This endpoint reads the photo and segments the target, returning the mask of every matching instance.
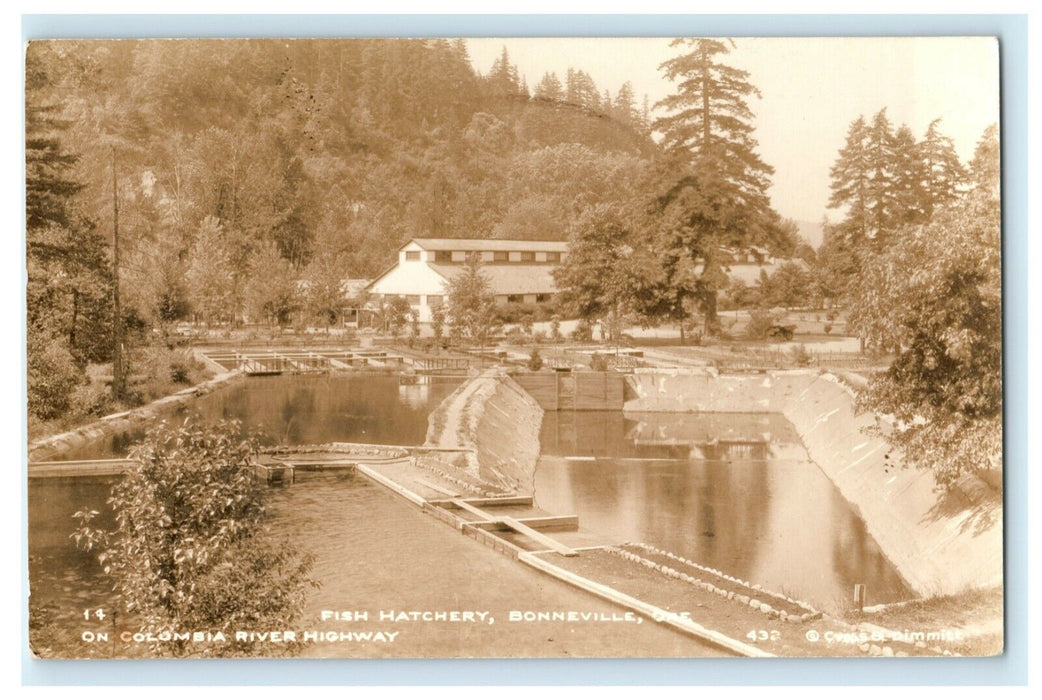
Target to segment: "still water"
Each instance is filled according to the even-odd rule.
[[[617,413],[546,413],[541,438],[543,453],[535,479],[537,505],[556,514],[578,513],[583,528],[608,535],[612,541],[642,541],[829,609],[849,600],[854,583],[867,583],[870,603],[910,598],[909,592],[850,507],[807,455],[790,425],[780,417],[760,415],[623,414]],[[320,608],[371,601],[429,609],[432,600],[448,606],[471,587],[475,605],[502,588],[500,605],[536,595],[546,584],[538,575],[528,584],[510,562],[491,552],[486,561],[465,547],[464,541],[360,478],[341,477],[274,491],[272,509],[276,529],[316,555],[316,576],[324,585],[312,596],[307,617],[314,617]],[[196,400],[190,410],[206,419],[238,418],[276,443],[299,444],[345,441],[418,445],[424,440],[429,412],[456,387],[457,381],[402,386],[394,376],[257,377]],[[109,601],[109,587],[92,555],[77,550],[69,536],[75,526],[72,513],[86,506],[102,511],[101,525],[112,524],[105,505],[110,479],[33,479],[29,485],[29,570],[35,619],[69,622],[86,608]],[[484,566],[480,574],[434,586],[429,575],[441,562],[467,559],[470,567]],[[138,435],[121,435],[65,456],[83,459],[122,455]],[[496,653],[497,636],[474,638],[470,654]],[[394,531],[396,547],[386,547],[385,534]],[[425,651],[418,638],[413,652]]]
[[[870,604],[908,599],[914,596],[867,532],[862,521],[832,483],[809,458],[792,426],[781,416],[766,414],[686,414],[606,412],[546,413],[541,432],[542,453],[535,479],[536,504],[551,513],[579,515],[581,526],[617,542],[643,542],[764,587],[805,600],[826,611],[848,608],[856,582],[866,584]]]
[[[326,443],[335,441],[406,445],[423,443],[427,428],[427,415],[460,384],[458,378],[421,377],[418,384],[400,384],[398,377],[391,375],[344,375],[254,377],[198,398],[186,407],[180,407],[171,413],[171,419],[178,420],[195,413],[203,420],[239,419],[250,429],[261,431],[267,443],[289,445]],[[119,433],[103,440],[66,453],[62,459],[97,459],[125,455],[132,444],[142,438],[142,431]]]
[[[204,420],[239,419],[252,429],[261,431],[269,443],[312,444],[336,441],[388,444],[422,444],[425,438],[428,414],[458,385],[458,378],[403,386],[395,376],[355,375],[313,377],[291,376],[257,377],[199,398],[189,409],[171,414],[177,420],[192,412]],[[78,550],[70,536],[78,524],[72,515],[83,508],[99,510],[98,527],[112,527],[113,517],[106,503],[113,480],[109,478],[30,479],[28,489],[29,570],[34,618],[66,626],[87,607],[104,605],[110,598],[110,584],[103,576],[94,555]],[[358,510],[372,510],[367,504],[388,496],[363,481],[344,477],[273,493],[272,509],[277,531],[297,537],[304,551],[315,551],[321,561],[343,561],[343,551],[369,535]],[[142,438],[140,433],[123,433],[63,455],[65,459],[90,459],[125,455],[131,444]],[[304,523],[335,524],[332,535],[328,527],[307,529]],[[336,575],[320,570],[321,579]],[[373,518],[381,529],[388,523]],[[345,518],[354,521],[348,528]]]

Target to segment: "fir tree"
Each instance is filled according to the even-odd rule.
[[[967,171],[959,159],[951,139],[941,133],[938,126],[941,120],[937,119],[931,122],[923,139],[918,145],[917,156],[921,164],[921,190],[923,195],[924,215],[927,220],[935,209],[951,204],[956,200],[967,183],[968,176]]]
[[[534,96],[537,99],[542,99],[554,101],[560,101],[564,99],[564,88],[555,73],[547,72],[536,86]]]
[[[645,311],[682,321],[691,313],[690,303],[697,298],[710,332],[716,327],[716,292],[727,285],[719,251],[722,246],[765,242],[776,237],[773,230],[780,218],[772,211],[766,191],[774,170],[759,157],[748,99],[760,94],[748,80],[748,73],[720,62],[734,43],[710,39],[678,39],[672,43],[689,51],[660,65],[666,77],[677,83],[677,91],[655,105],[668,113],[654,121],[653,128],[663,134],[663,147],[672,159],[663,194],[656,201],[661,214],[660,239],[653,246],[661,252],[666,288],[653,296]]]

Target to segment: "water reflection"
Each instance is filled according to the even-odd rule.
[[[808,457],[791,425],[782,416],[762,414],[684,414],[597,412],[547,412],[540,437],[543,451],[535,481],[538,506],[558,514],[577,513],[584,528],[605,534],[615,541],[642,541],[769,588],[794,595],[829,610],[847,605],[855,583],[867,583],[871,603],[911,598],[910,591],[866,531],[863,523],[831,482]]]
[[[270,440],[291,444],[338,441],[392,444],[423,444],[429,412],[459,384],[457,379],[402,386],[396,376],[351,375],[320,377],[291,376],[252,378],[221,391],[199,398],[191,407],[205,419],[235,418],[267,434]],[[34,621],[51,620],[70,633],[78,629],[77,618],[85,607],[107,607],[112,601],[112,581],[101,572],[95,554],[79,550],[70,536],[79,523],[72,516],[77,509],[96,509],[100,514],[93,524],[109,530],[115,521],[107,501],[114,478],[36,478],[28,482],[28,541],[31,600]],[[373,533],[387,533],[394,518],[376,509],[387,497],[381,490],[345,476],[315,480],[306,487],[272,491],[273,529],[294,538],[302,550],[315,552],[319,559],[318,573],[331,594],[313,597],[327,608],[357,599],[358,576],[344,574],[362,567],[371,550],[359,554],[358,541],[365,540],[390,560],[396,556],[396,547],[389,547]],[[142,434],[124,433],[63,456],[69,459],[86,459],[122,455]],[[319,608],[313,604],[307,614],[317,618]]]
[[[326,375],[322,376],[284,376],[254,377],[217,392],[198,398],[188,407],[173,411],[170,415],[176,419],[190,412],[199,414],[204,420],[239,419],[252,429],[261,431],[268,442],[279,444],[316,444],[337,441],[389,444],[421,444],[425,438],[428,413],[459,384],[456,378],[435,379],[422,384],[402,385],[396,375]],[[90,459],[124,455],[132,444],[141,438],[143,430],[118,434],[67,453],[64,459]]]

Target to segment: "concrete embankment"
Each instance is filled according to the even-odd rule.
[[[466,382],[442,402],[429,418],[426,446],[448,448],[460,448],[468,451],[464,468],[484,480],[521,493],[530,494],[533,490],[535,467],[540,453],[539,436],[543,412],[536,401],[502,370],[493,368]]]
[[[869,532],[908,583],[921,595],[949,594],[1002,583],[1002,495],[976,476],[965,476],[949,494],[939,494],[931,474],[904,463],[902,456],[891,450],[883,439],[867,435],[863,429],[875,423],[874,416],[854,413],[854,392],[833,375],[801,370],[748,375],[723,375],[712,369],[681,369],[673,370],[637,370],[630,378],[631,397],[624,406],[628,411],[781,413],[794,425],[812,459],[859,512]]]
[[[44,461],[60,458],[64,453],[118,433],[127,432],[145,427],[160,419],[174,407],[185,404],[192,400],[245,377],[242,373],[237,371],[224,371],[211,379],[129,411],[110,415],[70,431],[40,439],[29,444],[28,449],[28,461]]]

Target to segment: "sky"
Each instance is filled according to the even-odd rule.
[[[832,221],[842,218],[842,212],[826,209],[829,192],[829,170],[845,141],[847,128],[861,114],[868,120],[883,107],[894,127],[906,123],[920,139],[933,119],[941,118],[940,131],[952,139],[961,158],[967,162],[986,127],[999,121],[999,69],[997,40],[986,37],[883,38],[738,38],[724,62],[749,72],[749,82],[758,88],[763,97],[751,100],[761,158],[776,169],[770,193],[774,207],[783,217],[817,223],[827,214]],[[674,84],[664,79],[657,66],[681,52],[666,39],[471,38],[466,41],[475,71],[486,74],[505,45],[510,58],[532,90],[546,71],[554,71],[563,82],[569,66],[589,73],[602,93],[606,87],[614,95],[621,84],[629,80],[640,103],[645,93],[652,104],[674,91]]]

